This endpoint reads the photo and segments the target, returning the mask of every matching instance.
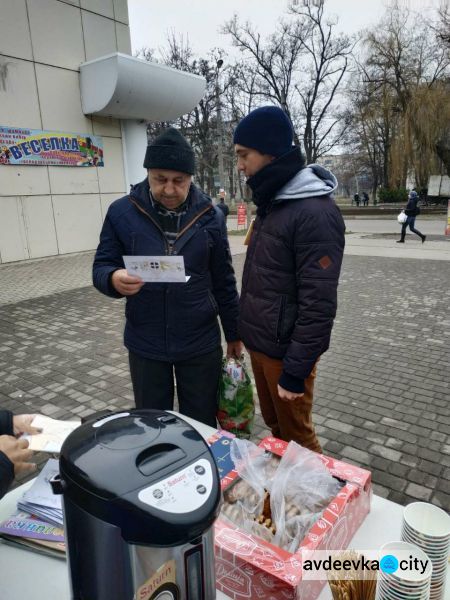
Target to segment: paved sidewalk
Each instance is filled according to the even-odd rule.
[[[321,358],[316,390],[315,419],[319,436],[326,453],[371,469],[376,493],[402,503],[420,498],[450,509],[450,413],[449,409],[450,319],[448,308],[450,301],[450,263],[442,260],[411,259],[404,257],[353,256],[348,253],[345,258],[339,293],[339,308],[330,350]],[[0,405],[18,412],[36,411],[58,418],[88,415],[103,408],[120,409],[131,406],[133,401],[125,351],[122,345],[123,301],[105,298],[90,286],[91,252],[0,266]],[[237,275],[240,280],[244,259],[242,239],[231,236]],[[257,440],[268,433],[258,414],[254,436]],[[369,255],[374,248],[361,237]],[[394,253],[393,241],[382,241]],[[38,462],[42,462],[46,455],[37,455]]]

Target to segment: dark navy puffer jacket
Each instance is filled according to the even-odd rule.
[[[220,344],[220,330],[217,318],[219,314],[227,342],[237,340],[238,295],[223,215],[213,207],[210,199],[192,184],[188,195],[189,205],[187,213],[182,217],[180,233],[174,245],[172,254],[183,255],[186,273],[191,278],[185,283],[146,283],[137,294],[126,297],[126,322],[124,338],[125,346],[131,351],[146,358],[172,362],[191,358],[215,350]],[[93,267],[93,283],[98,290],[116,299],[121,297],[111,285],[111,275],[116,269],[124,268],[122,255],[151,256],[161,256],[169,253],[169,247],[159,225],[150,201],[148,180],[144,181],[132,188],[130,194],[112,203],[105,218]]]
[[[309,376],[316,361],[328,348],[337,305],[337,289],[343,255],[345,226],[340,212],[331,194],[337,185],[334,175],[318,165],[310,165],[289,176],[289,169],[295,168],[296,159],[294,150],[291,156],[285,155],[264,168],[248,181],[254,191],[258,212],[251,237],[244,269],[240,306],[239,334],[247,349],[258,351],[272,358],[283,359],[283,373],[279,381],[282,387],[293,392],[304,392],[304,379]],[[280,165],[283,174],[279,182]]]

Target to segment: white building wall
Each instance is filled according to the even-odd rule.
[[[93,249],[97,246],[100,228],[108,205],[126,192],[121,126],[117,119],[87,117],[82,113],[79,84],[79,64],[116,51],[131,55],[127,0],[2,0],[0,15],[0,125],[14,127],[94,134],[103,136],[105,167],[72,167],[0,165],[0,259],[2,263]]]

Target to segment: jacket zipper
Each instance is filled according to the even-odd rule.
[[[256,251],[256,247],[258,239],[263,223],[263,219],[261,219],[258,227],[255,233],[255,227],[253,228],[252,237],[252,241],[251,243],[253,247],[252,255],[248,256],[249,260],[249,264],[247,265],[246,272],[245,282],[242,282],[242,288],[246,287],[249,277],[250,267],[250,263],[253,262],[254,255]],[[241,299],[247,295],[245,294],[241,294]],[[256,220],[255,223],[256,225]]]
[[[140,212],[150,219],[155,226],[160,232],[162,236],[165,245],[166,255],[172,254],[170,246],[164,234],[163,230],[155,219],[146,211],[139,204],[130,194],[130,200]]]

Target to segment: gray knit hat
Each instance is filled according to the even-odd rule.
[[[178,171],[193,175],[195,170],[195,156],[192,148],[186,139],[175,128],[169,128],[154,139],[147,147],[145,158],[143,166],[147,169],[157,168]]]

